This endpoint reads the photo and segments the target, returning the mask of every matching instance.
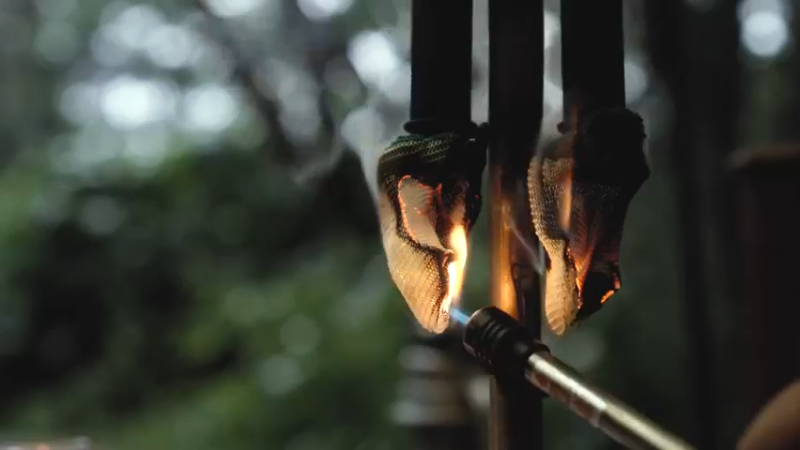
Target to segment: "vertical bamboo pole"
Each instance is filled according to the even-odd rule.
[[[489,82],[489,120],[492,130],[489,153],[489,206],[491,294],[492,303],[516,317],[536,336],[540,336],[541,302],[538,278],[512,231],[513,226],[528,239],[533,240],[525,183],[528,166],[537,142],[542,116],[543,58],[543,5],[541,0],[489,0],[490,71]],[[543,447],[542,405],[537,393],[528,386],[493,378],[491,396],[490,445],[492,450],[537,450]]]

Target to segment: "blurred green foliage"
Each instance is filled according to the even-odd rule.
[[[108,450],[160,450],[189,449],[385,450],[409,448],[406,432],[391,424],[388,413],[401,372],[396,357],[409,334],[410,313],[389,279],[380,245],[374,208],[358,156],[348,151],[311,179],[299,183],[295,172],[271,159],[281,134],[304,162],[327,158],[333,132],[324,121],[335,122],[365,164],[406,117],[405,85],[383,75],[402,73],[408,23],[406,2],[315,2],[311,0],[214,1],[225,12],[260,3],[262,12],[226,18],[241,39],[252,47],[279,120],[265,124],[231,76],[231,57],[190,26],[203,21],[188,1],[113,2],[64,0],[8,0],[0,9],[0,80],[0,316],[0,441],[86,435]],[[622,250],[623,288],[601,312],[563,339],[544,338],[556,354],[665,426],[686,436],[692,425],[685,341],[679,290],[671,179],[661,158],[667,145],[653,133],[653,175],[631,205]],[[609,448],[609,441],[555,404],[546,403],[547,448]],[[485,208],[472,237],[464,298],[469,308],[486,305],[489,279]],[[476,45],[476,59],[486,58],[487,45]],[[360,47],[367,70],[354,63]],[[301,133],[317,129],[313,143]]]
[[[191,26],[202,20],[192,2],[80,2],[41,0],[3,2],[0,14],[5,45],[0,45],[4,99],[0,120],[0,302],[0,441],[89,436],[106,449],[382,449],[403,448],[404,437],[388,421],[388,407],[395,394],[398,351],[408,330],[404,305],[389,280],[378,239],[376,217],[358,158],[349,152],[320,176],[299,184],[293,171],[268,159],[277,125],[263,122],[237,92],[236,79],[230,79],[230,59]],[[215,2],[215,11],[241,14],[241,8],[260,8],[260,13],[236,19],[252,32],[256,15],[266,23],[282,14],[275,2]],[[363,5],[333,28],[354,27],[344,38],[371,22]],[[263,45],[269,56],[288,57],[304,49]],[[295,7],[282,17],[300,17],[295,2],[282,2]],[[167,118],[152,105],[171,108]]]
[[[57,174],[39,159],[8,167],[0,181],[2,271],[3,345],[0,366],[4,404],[4,434],[18,438],[88,434],[110,449],[165,448],[272,448],[294,442],[289,448],[355,448],[367,442],[370,448],[397,448],[385,410],[394,393],[397,353],[404,330],[402,303],[389,282],[374,233],[359,236],[348,224],[352,211],[347,204],[309,209],[310,194],[251,152],[221,152],[175,158],[151,178],[120,177],[98,183]],[[355,182],[355,197],[368,211],[371,203],[363,183]],[[358,162],[348,158],[342,163],[359,169]]]

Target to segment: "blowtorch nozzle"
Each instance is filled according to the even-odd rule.
[[[562,404],[613,439],[627,448],[639,450],[694,450],[691,446],[638,413],[610,395],[590,385],[574,370],[550,354],[546,346],[532,337],[520,323],[508,314],[495,307],[485,307],[475,312],[467,321],[463,328],[463,343],[467,351],[482,363],[485,368],[496,377],[500,383],[510,379],[523,379]]]
[[[528,359],[533,353],[549,351],[546,346],[528,334],[524,327],[512,317],[503,311],[495,307],[485,307],[477,311],[470,317],[465,326],[463,338],[463,342],[467,351],[477,358],[490,373],[497,374],[501,373],[512,376],[523,377]]]

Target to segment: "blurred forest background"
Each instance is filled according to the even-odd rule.
[[[402,394],[401,350],[412,334],[411,317],[389,278],[380,242],[371,189],[377,158],[407,117],[410,82],[409,51],[410,13],[408,0],[209,0],[205,12],[193,0],[1,0],[0,17],[0,442],[89,436],[98,448],[113,450],[211,449],[382,450],[414,448],[392,409]],[[672,154],[679,145],[719,149],[720,155],[747,144],[796,137],[798,57],[792,55],[800,2],[788,0],[688,0],[684,2],[626,1],[626,83],[629,104],[646,118],[653,175],[633,201],[623,244],[624,287],[601,313],[563,340],[546,337],[554,353],[666,427],[691,438],[708,426],[694,389],[693,332],[709,335],[708,368],[715,440],[729,449],[748,418],[738,346],[735,270],[725,269],[730,224],[706,221],[707,253],[718,256],[705,259],[707,314],[714,319],[692,325],[697,306],[682,300],[693,276],[685,273],[679,219],[686,175]],[[608,440],[557,406],[546,403],[547,449],[611,448]],[[558,2],[547,1],[545,113],[551,117],[561,109]],[[464,301],[473,308],[487,303],[488,282],[485,213],[472,238]],[[474,121],[486,119],[488,50],[485,0],[476,1]],[[488,402],[479,376],[468,391],[479,424]],[[692,164],[701,180],[715,180],[714,159],[699,154]],[[695,211],[708,211],[720,189],[707,189]],[[690,138],[681,144],[675,134],[679,124]],[[544,131],[556,133],[552,119]]]

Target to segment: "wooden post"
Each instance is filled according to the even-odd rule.
[[[743,252],[745,271],[745,321],[741,332],[747,334],[749,354],[746,365],[753,382],[751,414],[755,412],[789,383],[800,377],[800,328],[796,325],[800,307],[795,280],[800,266],[797,261],[800,249],[800,145],[795,144],[742,151],[733,155],[733,169],[738,181],[737,198],[739,225],[738,230]]]

